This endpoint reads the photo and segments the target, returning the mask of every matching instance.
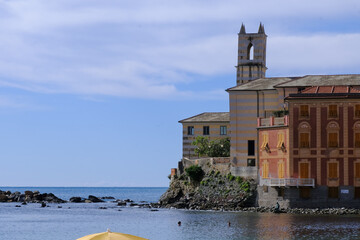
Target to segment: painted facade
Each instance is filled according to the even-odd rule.
[[[261,127],[261,118],[259,122],[259,146],[260,151],[259,164],[259,205],[264,206],[273,205],[277,200],[285,207],[316,207],[320,206],[355,207],[360,207],[360,91],[350,86],[317,86],[308,88],[298,93],[289,95],[286,99],[289,106],[289,126]],[[284,144],[287,154],[279,148],[283,133],[285,138]],[[285,163],[284,167],[281,162]]]
[[[182,157],[190,159],[198,158],[198,156],[194,151],[196,147],[192,143],[196,138],[197,136],[201,136],[208,137],[210,141],[228,137],[230,136],[229,113],[223,112],[218,112],[216,113],[203,113],[180,121],[178,122],[182,123],[183,132],[183,153]]]

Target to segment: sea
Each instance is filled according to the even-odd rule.
[[[78,203],[48,204],[48,207],[41,208],[39,204],[32,203],[18,207],[19,203],[0,203],[0,240],[75,240],[86,235],[105,231],[109,229],[114,232],[120,232],[134,235],[153,240],[215,240],[272,239],[360,239],[360,216],[349,215],[341,216],[322,216],[286,214],[208,211],[200,211],[169,209],[160,209],[156,211],[146,208],[132,207],[128,206],[120,207],[110,199],[103,203]],[[161,195],[165,192],[167,188],[99,187],[0,187],[0,190],[21,191],[29,190],[33,191],[37,190],[43,193],[52,193],[65,200],[69,200],[73,196],[86,197],[93,195],[100,197],[111,196],[117,199],[130,199],[136,202],[144,201],[149,202],[157,202]],[[181,227],[177,224],[181,220]]]

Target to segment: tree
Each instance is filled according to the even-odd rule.
[[[200,156],[199,157],[203,156],[214,157],[229,157],[230,155],[230,139],[228,138],[223,138],[218,140],[208,141],[210,140],[206,137],[201,136],[197,136],[195,140],[192,144],[196,146],[195,153],[196,153]]]
[[[192,143],[192,145],[196,146],[195,153],[196,153],[200,156],[199,157],[207,155],[208,151],[210,145],[209,140],[207,137],[201,136],[197,136],[195,140]]]
[[[210,157],[229,157],[230,155],[230,139],[228,138],[224,138],[222,139],[211,141],[208,150],[207,155]]]

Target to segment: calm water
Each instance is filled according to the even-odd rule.
[[[193,211],[160,209],[156,212],[152,212],[148,209],[125,207],[117,207],[115,203],[107,202],[106,203],[80,204],[65,203],[61,204],[62,208],[57,208],[58,204],[52,204],[47,208],[40,208],[40,204],[29,204],[20,208],[16,208],[17,203],[0,203],[0,240],[38,240],[42,239],[59,240],[74,240],[85,235],[98,232],[102,232],[109,228],[113,231],[128,233],[155,240],[220,239],[228,240],[239,239],[360,239],[360,216],[308,216],[284,214],[271,214]],[[26,189],[35,190],[42,192],[51,192],[66,200],[73,196],[87,197],[90,193],[97,196],[112,196],[123,199],[128,198],[135,200],[156,201],[167,188],[23,188],[12,188],[0,187],[1,190],[22,191]],[[182,227],[177,226],[178,220],[182,221]],[[109,207],[106,209],[98,209],[103,206]],[[231,221],[231,228],[226,224]]]

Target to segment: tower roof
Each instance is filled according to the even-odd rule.
[[[246,32],[244,24],[242,23],[240,31],[240,34],[246,34]]]
[[[258,31],[259,34],[265,34],[264,25],[260,22],[259,28]]]

